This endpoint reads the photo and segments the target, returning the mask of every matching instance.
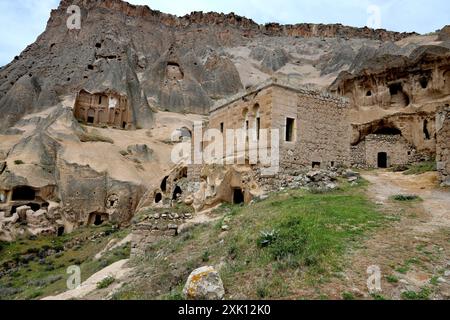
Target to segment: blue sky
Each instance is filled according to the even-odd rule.
[[[324,23],[338,23],[360,27],[367,25],[370,17],[368,9],[372,4],[379,7],[381,27],[389,30],[400,31],[415,31],[421,33],[426,33],[434,31],[450,23],[450,2],[446,0],[332,0],[192,0],[129,0],[128,2],[135,4],[147,4],[153,9],[178,15],[182,15],[195,11],[214,11],[227,13],[232,12],[251,18],[259,23],[273,22],[286,23],[299,23],[303,22]],[[59,0],[0,0],[0,66],[8,63],[28,45],[34,42],[37,36],[44,31],[51,10],[58,6]]]

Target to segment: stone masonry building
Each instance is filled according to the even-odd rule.
[[[259,138],[259,129],[267,129],[269,133],[274,129],[279,129],[280,165],[280,171],[295,171],[301,168],[327,168],[341,165],[348,166],[350,162],[350,131],[348,119],[348,105],[345,99],[327,93],[305,88],[296,88],[279,80],[271,80],[245,93],[234,97],[211,109],[209,121],[209,128],[214,128],[224,132],[228,129],[256,129]]]

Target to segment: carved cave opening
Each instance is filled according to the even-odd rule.
[[[176,186],[174,190],[172,200],[177,200],[182,194],[183,193],[181,187],[177,186]]]
[[[244,198],[244,194],[242,189],[240,188],[234,188],[233,191],[233,203],[236,204],[243,204],[245,200]]]
[[[36,195],[36,191],[32,188],[27,186],[21,186],[13,189],[12,200],[13,201],[22,201],[35,200]]]
[[[161,191],[166,192],[167,190],[167,181],[169,177],[170,176],[166,176],[162,181],[160,187]]]
[[[59,236],[59,237],[64,235],[65,229],[65,227],[64,226],[60,226],[59,228],[58,226],[57,232],[57,236]]]
[[[162,195],[161,193],[157,193],[155,196],[155,203],[160,203],[162,200]]]
[[[401,83],[394,83],[389,85],[389,92],[391,96],[391,105],[398,107],[405,107],[409,105],[410,101],[409,96],[404,92],[403,87]]]
[[[93,225],[98,226],[102,225],[103,223],[109,220],[108,216],[107,214],[97,213],[91,213],[89,219],[89,224]]]

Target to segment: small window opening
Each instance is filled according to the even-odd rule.
[[[223,133],[224,131],[224,123],[222,123],[224,122],[220,123],[220,132]]]
[[[428,121],[425,119],[423,122],[423,132],[425,136],[426,141],[427,140],[430,140],[430,134],[428,130]]]
[[[368,92],[367,90],[366,96],[372,96],[372,92],[369,90]]]
[[[321,167],[321,162],[312,162],[312,168],[315,169],[320,169]]]
[[[161,193],[157,193],[155,196],[155,203],[160,203],[162,200],[162,195]]]
[[[288,142],[290,142],[294,141],[294,133],[295,123],[295,119],[291,118],[287,118],[286,121],[286,139],[284,139]]]

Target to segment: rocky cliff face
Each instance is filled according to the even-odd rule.
[[[135,125],[139,127],[149,127],[152,122],[152,108],[182,112],[206,113],[215,100],[231,95],[270,76],[275,73],[302,75],[301,69],[314,64],[320,73],[339,70],[347,62],[351,64],[363,42],[376,47],[380,41],[396,41],[407,37],[411,34],[342,26],[305,24],[291,25],[268,24],[261,26],[251,20],[232,14],[223,14],[195,12],[182,18],[151,10],[146,6],[134,6],[119,0],[62,0],[57,10],[52,11],[46,30],[37,40],[0,71],[0,112],[5,115],[0,122],[3,130],[16,122],[24,115],[58,104],[64,95],[73,95],[82,89],[97,92],[108,89],[127,95],[133,109]],[[67,9],[72,3],[81,7],[82,30],[68,30],[66,23],[69,16]],[[314,62],[313,56],[327,62],[322,64]],[[284,44],[283,49],[278,46],[280,38]],[[341,61],[342,51],[347,60]],[[356,41],[350,39],[364,39],[367,41]],[[323,42],[319,38],[330,38]],[[248,55],[246,50],[250,50],[252,54]],[[243,63],[247,68],[240,68]]]

